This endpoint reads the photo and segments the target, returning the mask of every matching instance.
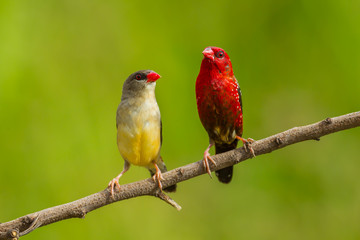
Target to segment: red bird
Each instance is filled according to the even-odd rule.
[[[196,81],[196,92],[197,106],[200,119],[209,136],[209,147],[205,150],[203,159],[204,167],[211,177],[211,173],[208,161],[209,160],[216,165],[209,153],[210,148],[215,144],[216,154],[232,150],[237,147],[238,140],[241,140],[254,156],[253,151],[249,144],[254,140],[250,139],[245,140],[241,137],[243,132],[243,118],[241,94],[239,85],[233,73],[232,65],[229,56],[223,49],[216,47],[208,47],[202,52],[204,56],[202,61],[199,74]],[[220,182],[227,183],[231,182],[233,171],[233,166],[230,166],[216,171],[216,175]]]

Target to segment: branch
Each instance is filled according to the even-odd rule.
[[[115,202],[135,197],[147,195],[157,197],[172,205],[179,210],[182,208],[173,200],[163,193],[158,191],[157,184],[150,178],[121,186],[120,190],[115,192],[112,198],[108,189],[99,192],[75,201],[29,214],[8,222],[0,224],[0,239],[17,239],[22,236],[29,233],[39,227],[70,218],[84,218],[86,214],[96,209]],[[271,152],[289,145],[308,140],[318,140],[323,136],[336,132],[360,126],[360,112],[355,112],[349,114],[324,120],[310,125],[300,127],[296,127],[269,137],[264,139],[259,140],[251,144],[256,156]],[[164,188],[172,185],[206,173],[201,160],[172,170],[163,174],[165,179],[162,183]],[[213,171],[239,163],[252,157],[252,155],[242,147],[231,151],[213,156],[217,166],[211,166],[211,170]]]

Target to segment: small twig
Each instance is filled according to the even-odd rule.
[[[169,204],[175,208],[179,211],[183,208],[178,204],[176,202],[163,192],[161,191],[156,191],[155,196],[159,198]]]
[[[115,202],[140,196],[149,195],[153,196],[157,189],[157,184],[151,178],[121,186],[120,190],[114,193],[114,199],[111,197],[108,189],[99,192],[75,201],[43,210],[0,224],[0,239],[17,239],[19,235],[24,235],[32,231],[37,228],[63,220],[71,218],[84,218],[87,213],[104,206]],[[288,130],[252,143],[251,146],[256,156],[262,155],[287,146],[296,143],[308,140],[319,139],[323,136],[336,132],[360,126],[360,112],[355,112],[349,114],[324,120],[307,126],[297,127]],[[206,173],[201,161],[186,165],[162,174],[165,180],[162,183],[164,188]],[[213,156],[212,157],[217,164],[210,169],[213,171],[239,163],[252,157],[252,153],[248,152],[243,147],[231,151]],[[160,193],[155,196],[165,201],[178,210],[182,208],[173,200],[163,193]]]
[[[41,226],[41,222],[39,220],[40,214],[37,214],[36,216],[29,227],[29,228],[20,233],[19,234],[20,237],[25,235],[31,232]]]

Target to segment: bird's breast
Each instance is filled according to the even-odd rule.
[[[132,104],[124,104],[124,106],[119,106],[120,116],[117,121],[118,127],[117,141],[119,150],[123,158],[132,164],[142,166],[146,166],[159,157],[160,149],[160,132],[161,128],[160,121],[160,111],[155,99],[153,101],[150,99],[140,99],[139,102],[133,101]]]
[[[241,116],[241,109],[238,91],[237,92],[238,87],[237,83],[230,79],[213,79],[215,80],[210,80],[202,84],[197,84],[196,89],[198,110],[201,122],[211,138],[217,142],[232,142],[236,135],[236,125],[237,121]]]

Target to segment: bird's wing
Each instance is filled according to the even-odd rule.
[[[236,81],[236,77],[235,80],[237,84],[237,91],[239,96],[239,100],[241,109],[243,109],[242,100],[242,96],[240,87],[237,80]]]
[[[243,130],[243,111],[242,96],[240,87],[236,79],[237,78],[235,78],[237,85],[237,91],[239,99],[240,100],[238,100],[240,104],[241,111],[238,117],[236,127],[236,132],[238,136],[242,136]]]
[[[160,146],[162,146],[163,137],[162,134],[162,121],[160,117]]]
[[[119,121],[120,117],[120,103],[117,109],[116,118],[116,128],[118,128]]]

